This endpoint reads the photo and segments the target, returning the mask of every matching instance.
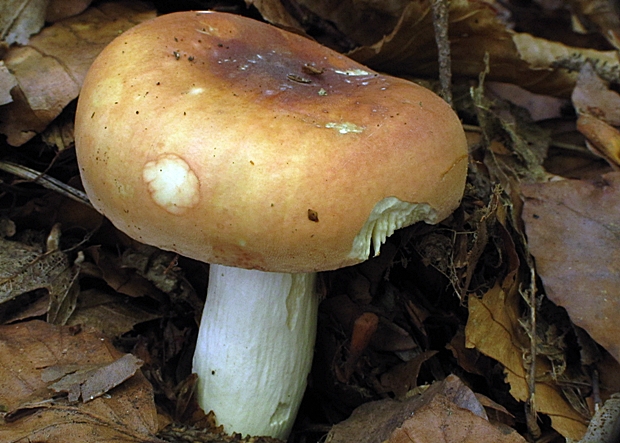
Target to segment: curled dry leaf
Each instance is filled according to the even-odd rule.
[[[568,97],[575,85],[576,73],[554,67],[577,55],[582,59],[589,59],[612,65],[618,65],[618,57],[614,50],[605,52],[588,49],[571,47],[523,33],[517,33],[509,29],[490,2],[479,0],[454,0],[450,2],[449,31],[453,75],[476,79],[485,69],[484,54],[489,53],[490,69],[488,79],[516,84],[534,92],[549,95]],[[432,19],[431,0],[415,1],[370,2],[353,0],[338,2],[300,0],[297,4],[321,20],[335,24],[336,28],[343,33],[343,39],[351,39],[356,46],[348,55],[356,60],[381,71],[418,76],[437,77],[437,52]],[[269,10],[261,5],[257,5],[267,20],[271,19]]]
[[[598,156],[604,158],[617,171],[620,167],[620,131],[613,126],[598,118],[588,114],[583,114],[578,117],[577,124],[577,130],[586,137],[589,149]]]
[[[616,127],[620,126],[620,94],[610,89],[608,85],[599,77],[591,64],[587,62],[580,71],[576,86],[572,94],[572,102],[578,114],[577,128],[587,139],[589,148],[597,155],[605,159],[616,169],[620,168],[620,132]]]
[[[14,75],[18,84],[11,92],[14,102],[0,107],[0,133],[6,134],[8,143],[15,146],[21,145],[38,133],[43,131],[52,120],[56,118],[67,104],[77,97],[84,77],[93,60],[104,47],[121,32],[130,28],[140,22],[155,16],[155,12],[147,8],[144,4],[134,1],[118,3],[104,3],[96,8],[91,8],[81,15],[61,21],[47,28],[31,39],[27,46],[11,47],[4,60],[8,68]]]
[[[136,324],[160,318],[162,316],[148,311],[138,304],[135,304],[120,295],[110,294],[99,289],[90,289],[85,291],[81,291],[77,302],[76,309],[68,320],[67,325],[72,325],[76,326],[86,324],[98,330],[111,337],[118,337],[132,330]]]
[[[477,399],[475,394],[455,376],[451,375],[441,382],[435,383],[423,393],[402,402],[390,399],[367,403],[356,409],[349,419],[333,427],[326,439],[326,443],[373,443],[377,442],[398,443],[440,443],[521,443],[526,441],[515,431],[506,427],[497,427],[489,422],[483,407]]]
[[[130,268],[124,265],[119,257],[98,246],[93,246],[86,251],[96,266],[101,278],[113,289],[118,292],[133,297],[149,296],[155,299],[159,298],[158,291],[153,284]]]
[[[0,237],[0,304],[7,302],[22,294],[39,289],[45,289],[49,292],[48,321],[58,324],[64,324],[73,311],[78,292],[77,279],[79,269],[80,255],[75,262],[71,263],[66,253],[48,245],[47,251],[42,245],[30,245],[16,241],[10,241]],[[50,238],[55,236],[59,234],[50,234]]]
[[[382,392],[389,392],[393,393],[396,399],[404,399],[409,391],[417,386],[418,376],[423,363],[432,358],[439,351],[429,350],[421,353],[409,361],[401,363],[397,365],[380,376],[380,383]]]
[[[527,441],[515,431],[510,428],[502,426],[497,426],[465,409],[460,408],[443,396],[436,396],[427,407],[421,410],[414,416],[405,421],[402,426],[394,431],[387,443],[408,443],[412,442],[429,443],[522,443]]]
[[[282,2],[278,0],[246,0],[245,2],[248,6],[252,5],[260,12],[264,19],[270,23],[290,30],[304,35],[303,29],[297,20],[287,11]]]
[[[510,384],[512,396],[520,401],[528,401],[529,393],[523,356],[529,345],[519,322],[521,310],[519,305],[520,295],[518,291],[519,283],[511,278],[503,283],[505,291],[499,283],[480,298],[470,297],[468,302],[469,316],[466,328],[466,345],[500,362],[505,367],[506,381]],[[535,404],[537,412],[548,414],[551,419],[553,428],[566,437],[578,440],[585,434],[587,420],[578,413],[563,396],[561,388],[551,381],[536,382]],[[548,360],[539,357],[536,361],[537,374],[543,375],[552,372]]]
[[[368,346],[373,336],[377,330],[379,322],[379,318],[376,314],[369,312],[364,312],[354,321],[352,334],[349,349],[349,354],[345,362],[343,374],[340,375],[343,381],[347,382],[354,371],[358,361]]]
[[[566,106],[568,100],[541,94],[535,94],[514,84],[498,82],[485,82],[485,94],[490,95],[491,101],[495,97],[505,100],[522,108],[527,110],[530,116],[533,121],[538,121],[562,117],[562,108]]]
[[[90,365],[107,365],[118,359],[122,355],[100,334],[67,327],[58,327],[39,321],[34,321],[7,326],[0,326],[0,398],[7,413],[0,428],[0,442],[43,441],[51,443],[72,442],[102,442],[139,443],[160,441],[152,437],[157,428],[157,418],[151,386],[140,372],[109,392],[108,396],[99,397],[87,403],[74,404],[62,399],[53,399],[55,394],[47,389],[48,383],[43,378],[46,368],[79,367]],[[109,385],[105,379],[103,385]]]
[[[30,36],[36,33],[43,27],[46,13],[47,0],[5,0],[0,3],[0,39],[9,44],[26,44]]]
[[[344,38],[357,46],[364,45],[371,45],[378,41],[393,30],[409,0],[393,0],[380,2],[361,0],[344,0],[336,2],[329,0],[297,0],[293,13],[303,25],[326,26],[326,23],[333,23]],[[251,3],[260,11],[264,18],[271,22],[278,23],[278,15],[274,14],[274,3],[280,3],[280,0],[246,0],[246,3]]]
[[[592,115],[614,126],[620,126],[620,94],[610,89],[607,83],[600,78],[591,63],[586,63],[581,69],[578,76],[576,85],[571,97],[575,110],[580,114],[587,114]]]
[[[99,397],[134,375],[143,362],[130,354],[126,354],[112,362],[93,365],[55,365],[43,369],[41,376],[43,381],[51,383],[47,387],[57,393],[67,393],[69,402],[74,402],[80,399],[85,403]]]
[[[561,66],[566,63],[577,62],[581,59],[582,65],[588,61],[597,64],[605,64],[611,67],[617,66],[619,61],[618,54],[614,51],[601,51],[585,48],[580,48],[569,46],[556,42],[536,37],[526,33],[511,33],[511,38],[517,49],[519,56],[530,65],[530,69],[547,71],[556,66]],[[572,91],[576,80],[577,73],[567,73],[570,87]],[[544,87],[540,92],[545,94]],[[545,91],[555,95],[553,91]],[[551,75],[562,74],[559,72]],[[568,70],[573,70],[573,66]]]
[[[47,22],[54,23],[63,19],[77,15],[83,12],[92,2],[92,0],[73,0],[69,2],[65,0],[49,0],[47,7],[45,18]]]
[[[484,137],[489,143],[483,164],[488,168],[492,183],[501,187],[493,192],[497,192],[502,188],[510,192],[514,185],[510,183],[510,177],[517,177],[521,180],[536,181],[548,176],[542,164],[547,156],[550,140],[550,134],[545,128],[533,123],[525,111],[506,102],[498,101],[492,103],[484,93],[485,82],[481,82],[477,87],[472,89],[472,95],[478,120]],[[498,210],[502,207],[496,205]]]
[[[523,218],[529,242],[529,248],[534,257],[548,297],[557,304],[566,308],[573,322],[587,331],[595,340],[609,351],[616,360],[620,361],[620,324],[616,316],[620,309],[620,229],[618,225],[620,218],[620,172],[605,174],[599,181],[566,180],[557,182],[524,185],[521,190],[524,197]]]
[[[17,82],[15,78],[9,71],[3,61],[0,61],[0,106],[9,103],[13,101],[10,92],[13,87],[17,85]]]
[[[569,0],[568,2],[571,7],[573,13],[576,17],[586,29],[595,29],[602,35],[615,47],[620,49],[620,18],[618,15],[617,3],[612,0]]]

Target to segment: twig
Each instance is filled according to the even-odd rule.
[[[526,301],[529,306],[529,324],[528,324],[530,340],[530,346],[528,363],[529,363],[527,375],[528,393],[528,398],[525,404],[526,422],[529,434],[536,439],[539,438],[542,433],[537,421],[536,399],[536,369],[537,347],[537,333],[536,329],[537,313],[539,303],[537,295],[536,282],[536,271],[532,265],[530,268],[530,286],[525,292]]]
[[[88,198],[85,193],[70,186],[52,177],[40,172],[15,163],[0,161],[0,170],[1,170],[26,180],[36,183],[44,187],[74,200],[92,208],[92,206]]]
[[[435,37],[438,50],[439,79],[441,88],[440,95],[451,106],[453,106],[451,83],[452,72],[451,71],[451,61],[450,44],[448,36],[449,18],[449,9],[447,0],[433,0],[432,5],[433,21],[435,33]]]

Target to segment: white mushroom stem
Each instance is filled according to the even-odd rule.
[[[198,376],[198,402],[205,412],[213,411],[226,432],[286,439],[292,428],[305,388],[311,365],[316,332],[318,298],[315,292],[316,273],[300,274],[273,273],[215,265],[211,265],[207,298],[201,322],[193,364],[194,371]]]

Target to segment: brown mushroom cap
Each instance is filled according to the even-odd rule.
[[[378,236],[368,218],[386,205],[391,207],[378,220],[396,228],[421,220],[437,223],[453,211],[462,197],[467,165],[466,140],[459,120],[448,105],[430,91],[402,79],[382,75],[308,39],[241,16],[210,12],[181,12],[162,16],[137,26],[118,37],[97,58],[86,77],[79,100],[75,128],[77,153],[84,186],[94,206],[121,230],[139,241],[210,263],[279,272],[307,272],[334,269],[364,261],[370,248],[353,247],[361,237]],[[421,204],[418,211],[400,210],[404,202]]]

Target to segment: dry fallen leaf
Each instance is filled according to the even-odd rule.
[[[520,315],[518,284],[509,280],[505,284],[506,292],[499,283],[481,298],[469,297],[469,316],[466,328],[466,343],[468,347],[473,348],[503,364],[505,368],[506,380],[510,385],[510,394],[519,401],[526,401],[530,397],[523,359],[524,352],[529,345],[523,336],[522,326],[519,321]],[[553,427],[564,436],[577,440],[582,437],[586,429],[587,420],[576,411],[564,397],[559,386],[551,381],[547,382],[536,382],[535,404],[537,412],[545,413],[551,418]],[[548,361],[539,357],[536,361],[537,372],[541,377],[552,372]]]
[[[87,443],[100,442],[132,443],[161,442],[152,437],[157,428],[157,418],[151,386],[139,372],[104,395],[86,403],[71,403],[48,390],[48,383],[43,378],[47,367],[81,367],[86,365],[109,364],[119,358],[121,354],[100,334],[67,327],[60,327],[39,321],[23,323],[0,327],[0,395],[3,410],[8,411],[0,420],[0,442],[44,441],[48,443],[82,442]],[[108,383],[104,378],[103,385]]]
[[[43,27],[46,13],[47,0],[5,0],[0,3],[0,39],[9,44],[17,43],[22,45],[27,43],[29,36],[36,33]]]
[[[393,30],[409,0],[392,0],[388,2],[378,2],[361,0],[342,0],[337,2],[330,0],[299,0],[295,2],[294,13],[305,26],[319,26],[325,31],[328,26],[333,23],[337,29],[332,31],[339,33],[339,37],[356,46],[371,45]],[[277,3],[287,4],[278,0],[246,0],[258,9],[265,19],[273,23],[284,24],[288,26],[294,25],[290,18],[280,12]],[[342,45],[341,41],[336,43]]]
[[[73,0],[69,2],[65,0],[49,0],[47,7],[45,18],[47,22],[54,23],[60,20],[82,13],[92,2],[92,0]]]
[[[278,0],[246,0],[245,2],[247,6],[254,6],[261,14],[266,21],[277,26],[297,32],[303,35],[304,33],[303,29],[296,19],[291,16],[284,6],[283,3]]]
[[[620,324],[617,319],[617,314],[620,310],[620,228],[620,173],[615,172],[604,175],[599,181],[566,180],[556,182],[525,185],[521,189],[524,197],[523,217],[529,242],[529,247],[536,260],[538,272],[542,279],[548,297],[557,304],[566,308],[573,322],[584,329],[620,362]]]
[[[334,426],[327,437],[326,443],[374,443],[378,442],[397,443],[520,443],[525,441],[517,432],[509,428],[495,425],[489,422],[483,407],[477,399],[474,393],[462,383],[458,377],[451,375],[441,382],[437,382],[421,394],[401,402],[389,399],[364,404],[355,410],[349,419]]]
[[[528,34],[516,33],[508,29],[492,6],[483,1],[467,0],[450,1],[450,37],[452,57],[452,67],[454,75],[475,78],[485,70],[484,55],[489,54],[490,66],[489,80],[503,81],[516,84],[534,92],[558,96],[568,96],[574,85],[576,75],[565,70],[552,69],[552,63],[576,53],[595,59],[608,58],[617,64],[619,58],[614,54],[568,47],[559,43],[533,37]],[[409,3],[393,31],[372,45],[354,50],[349,54],[355,59],[377,69],[421,76],[435,76],[437,55],[430,11],[430,1]]]
[[[112,362],[92,365],[56,365],[44,368],[41,374],[42,380],[46,382],[52,382],[47,387],[57,393],[67,393],[69,402],[75,402],[81,398],[84,403],[91,401],[119,385],[134,375],[143,362],[130,354],[126,354]]]
[[[17,85],[17,82],[15,78],[9,71],[3,61],[0,60],[0,106],[9,103],[13,101],[13,99],[10,92],[13,87]]]
[[[412,359],[406,362],[400,363],[381,375],[380,380],[381,387],[384,391],[393,393],[396,399],[404,399],[406,395],[409,391],[417,386],[418,377],[422,364],[437,354],[437,351],[430,350],[422,352]]]
[[[612,0],[568,0],[575,19],[579,21],[586,29],[596,28],[609,42],[617,48],[620,48],[620,18],[618,15],[617,3]]]
[[[608,84],[599,77],[590,63],[586,63],[580,71],[575,88],[572,93],[571,98],[576,111],[580,114],[589,114],[599,118],[614,126],[620,126],[620,94],[610,89]]]
[[[613,126],[607,123],[603,120],[588,114],[582,114],[578,116],[577,124],[577,128],[581,134],[585,136],[587,140],[587,145],[591,152],[604,159],[616,170],[620,169],[620,131]]]
[[[525,443],[526,440],[515,431],[510,428],[492,424],[487,420],[461,407],[446,396],[435,396],[428,405],[420,410],[412,417],[406,420],[401,427],[396,429],[389,438],[388,443]]]
[[[562,109],[567,105],[567,100],[542,94],[535,94],[514,84],[498,82],[485,82],[485,93],[489,95],[492,101],[494,97],[498,97],[527,110],[533,121],[539,121],[562,117]]]
[[[120,293],[133,297],[151,296],[153,298],[157,299],[157,289],[153,284],[130,268],[126,266],[121,262],[121,258],[113,254],[98,246],[90,247],[87,252],[98,269],[101,277],[111,288]]]
[[[84,77],[93,60],[110,41],[121,33],[140,22],[155,16],[155,12],[136,0],[119,3],[104,3],[89,9],[83,14],[59,22],[45,29],[30,40],[27,46],[11,47],[4,59],[6,66],[14,75],[18,84],[11,92],[14,102],[0,107],[0,133],[7,135],[8,144],[19,146],[44,130],[61,112],[68,103],[77,97]]]
[[[112,337],[118,337],[130,331],[136,324],[160,318],[162,316],[151,312],[147,311],[138,304],[132,304],[130,300],[115,294],[110,294],[99,289],[90,289],[85,291],[81,291],[77,302],[76,309],[68,320],[67,325],[72,325],[76,326],[85,324],[100,331],[106,335]]]
[[[591,64],[587,63],[580,71],[576,86],[572,94],[572,102],[578,114],[577,128],[587,139],[590,150],[607,161],[617,169],[620,168],[620,132],[616,127],[620,126],[620,94],[610,89],[608,84],[598,76]]]
[[[58,324],[63,324],[73,311],[78,292],[77,277],[79,270],[79,258],[72,265],[66,253],[48,245],[47,251],[40,245],[32,245],[0,238],[0,304],[11,300],[20,295],[34,290],[44,288],[49,292],[48,321]],[[54,238],[54,234],[50,234],[50,238]]]

